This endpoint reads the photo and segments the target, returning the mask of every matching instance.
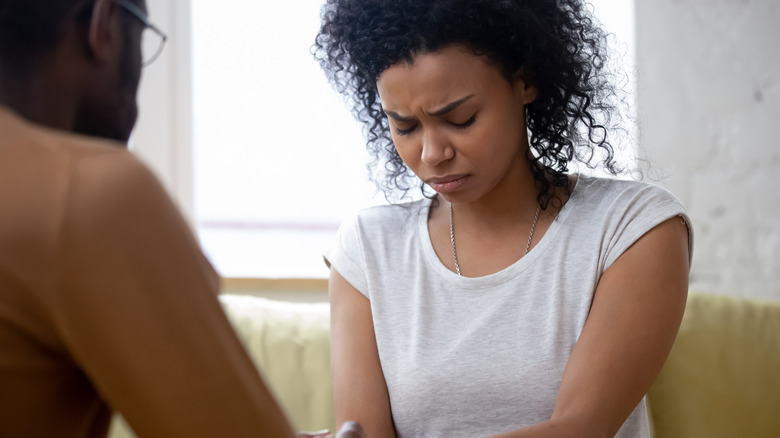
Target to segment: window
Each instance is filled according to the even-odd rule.
[[[223,275],[236,277],[324,277],[328,273],[320,255],[330,244],[339,225],[351,212],[374,202],[374,187],[366,181],[365,154],[360,130],[338,95],[331,89],[310,52],[319,24],[320,0],[269,3],[228,0],[220,2],[193,0],[193,130],[195,162],[194,209],[198,232],[204,246]]]
[[[328,275],[320,254],[332,244],[338,225],[355,210],[384,201],[367,178],[367,157],[360,128],[346,109],[341,97],[332,90],[309,51],[319,27],[320,0],[269,3],[240,0],[173,2],[162,0],[149,0],[150,14],[172,37],[162,57],[145,70],[141,93],[141,118],[132,143],[139,145],[141,155],[158,171],[192,221],[206,252],[224,277],[321,278]],[[633,65],[633,2],[593,1],[606,27],[623,41],[629,65]]]

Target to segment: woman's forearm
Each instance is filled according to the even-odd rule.
[[[490,438],[605,438],[610,436],[608,432],[599,427],[586,425],[584,422],[572,421],[549,420],[544,422],[520,429],[495,435]]]

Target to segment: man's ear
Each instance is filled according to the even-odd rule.
[[[534,101],[538,95],[538,89],[533,84],[533,79],[522,66],[514,75],[514,80],[513,84],[517,94],[520,99],[522,104],[526,105]]]
[[[93,8],[89,26],[88,41],[88,47],[96,62],[101,63],[115,55],[117,50],[116,45],[119,40],[120,29],[115,21],[119,12],[119,7],[115,1],[111,0],[96,0]]]

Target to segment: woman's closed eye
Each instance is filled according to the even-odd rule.
[[[450,124],[458,129],[463,129],[467,128],[473,124],[476,120],[477,115],[476,113],[469,118],[469,119],[462,123],[458,123],[450,122]]]
[[[397,135],[402,136],[409,135],[417,129],[417,123],[409,125],[410,124],[404,124],[404,126],[399,126],[398,124],[394,124],[394,130]],[[477,115],[475,112],[469,119],[464,122],[460,123],[452,122],[448,122],[449,124],[457,129],[465,129],[472,125],[476,121]]]
[[[395,130],[396,134],[402,136],[410,134],[416,129],[417,125],[415,124],[408,128],[404,129],[396,125]]]

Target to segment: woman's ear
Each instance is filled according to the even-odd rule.
[[[525,71],[524,67],[521,67],[514,75],[513,82],[513,86],[518,97],[522,105],[526,105],[534,101],[538,95],[538,89],[533,85],[531,76]]]
[[[88,48],[94,59],[97,63],[102,63],[109,59],[117,54],[121,30],[117,18],[119,11],[119,7],[114,0],[96,0],[90,20],[88,36]]]

